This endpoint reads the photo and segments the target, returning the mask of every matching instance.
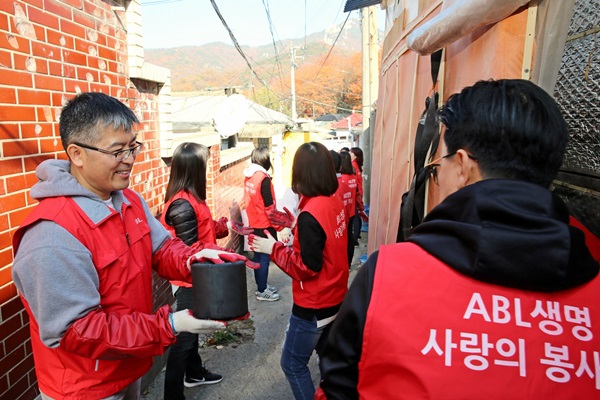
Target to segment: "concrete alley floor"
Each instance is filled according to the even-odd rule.
[[[256,287],[252,270],[247,269],[248,304],[251,318],[243,323],[236,323],[242,336],[240,343],[226,345],[219,348],[213,345],[201,344],[200,353],[206,368],[213,372],[223,375],[223,380],[217,384],[185,389],[186,400],[206,399],[241,400],[283,400],[294,399],[291,390],[280,367],[281,348],[292,306],[291,279],[272,263],[269,273],[269,283],[277,287],[281,297],[279,301],[271,302],[257,301],[254,296]],[[142,396],[143,400],[158,400],[163,398],[164,368]],[[367,232],[362,232],[359,245],[355,250],[350,277],[351,282],[360,266],[360,257],[367,253]],[[316,387],[320,379],[316,353],[313,353],[310,364],[311,373]]]

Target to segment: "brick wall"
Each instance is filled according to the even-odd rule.
[[[0,0],[0,399],[34,399],[38,393],[29,336],[28,320],[11,277],[13,254],[11,239],[13,233],[36,203],[29,195],[29,188],[36,182],[35,167],[47,158],[66,158],[60,141],[58,122],[62,106],[78,92],[100,91],[118,98],[134,110],[141,122],[138,128],[138,136],[145,146],[143,152],[137,157],[130,186],[145,198],[153,213],[161,212],[169,171],[160,156],[159,97],[160,86],[156,83],[128,77],[127,36],[122,23],[125,19],[124,11],[100,0]],[[215,218],[229,215],[229,205],[233,199],[242,201],[242,161],[222,169],[218,148],[213,148],[209,184],[209,204]],[[172,300],[169,283],[154,276],[155,308]],[[219,244],[236,248],[239,239],[230,236]]]

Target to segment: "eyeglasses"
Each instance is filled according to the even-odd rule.
[[[453,152],[439,158],[427,164],[423,167],[431,176],[434,183],[439,186],[437,168],[441,166],[440,162],[444,159],[456,155],[458,150]],[[474,161],[478,161],[476,157],[468,153],[467,152],[467,156]]]
[[[115,161],[121,162],[128,158],[132,154],[134,158],[142,151],[143,143],[136,141],[136,145],[133,147],[127,149],[115,151],[109,151],[79,143],[75,142],[73,144],[87,149],[114,156]]]

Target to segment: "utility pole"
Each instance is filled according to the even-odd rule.
[[[291,45],[291,60],[290,64],[291,68],[291,109],[292,119],[295,123],[297,119],[296,101],[295,86],[295,70],[298,66],[295,64],[296,52],[296,48]]]
[[[360,146],[363,151],[364,157],[364,172],[363,177],[365,178],[364,187],[364,202],[369,205],[370,191],[371,153],[371,135],[370,118],[373,110],[372,106],[378,98],[379,74],[378,62],[379,52],[377,17],[377,6],[371,6],[361,9],[362,35],[362,64],[363,68],[362,81],[363,82],[362,105],[363,131],[360,137]]]

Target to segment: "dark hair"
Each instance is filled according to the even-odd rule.
[[[446,127],[444,139],[449,154],[461,149],[468,151],[477,159],[482,175],[487,178],[519,179],[548,187],[556,175],[563,161],[568,139],[568,131],[566,123],[555,101],[541,88],[527,80],[515,79],[480,81],[457,94],[453,94],[439,112],[441,121]]]
[[[180,191],[185,190],[199,200],[206,201],[206,179],[207,165],[210,154],[209,149],[204,145],[190,142],[186,142],[179,145],[175,150],[172,158],[170,175],[165,197],[165,202],[169,201],[172,197]]]
[[[351,158],[349,152],[341,152],[340,155],[341,164],[339,170],[340,173],[347,175],[353,175],[356,173],[355,172],[352,165]]]
[[[331,154],[333,163],[334,165],[334,169],[336,172],[336,173],[340,172],[341,160],[340,156],[337,152],[333,150],[329,150],[330,154]]]
[[[323,144],[316,142],[309,142],[301,145],[297,150],[294,157],[292,169],[292,180],[291,184],[293,192],[307,197],[324,196],[329,196],[335,193],[338,188],[338,182],[332,158],[328,150]]]
[[[364,171],[363,170],[364,159],[363,152],[359,147],[353,147],[349,150],[355,155],[360,172]]]
[[[112,125],[114,129],[122,129],[127,132],[132,132],[134,124],[139,123],[139,121],[131,109],[117,99],[100,92],[85,92],[76,96],[67,103],[61,111],[59,127],[62,144],[64,149],[74,142],[80,142],[86,144],[93,144],[101,140],[101,136],[102,130],[97,128],[103,128]]]
[[[343,147],[340,149],[340,153],[343,152],[348,152],[350,149],[347,147]]]
[[[251,163],[259,165],[267,171],[272,167],[270,156],[270,150],[266,147],[258,147],[253,150],[251,154]]]

